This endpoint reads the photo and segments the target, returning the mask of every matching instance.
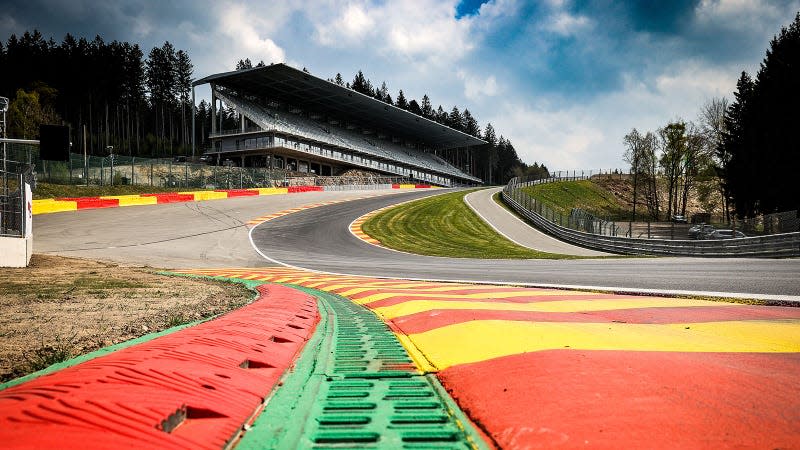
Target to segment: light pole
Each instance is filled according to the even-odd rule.
[[[109,152],[110,162],[111,163],[110,168],[110,185],[113,186],[114,184],[114,179],[113,181],[114,173],[114,163],[113,146],[106,146],[106,150]]]
[[[2,187],[3,201],[6,201],[8,195],[7,174],[7,143],[3,140],[3,153],[2,182],[3,188]],[[2,113],[2,138],[7,139],[7,129],[6,114],[9,104],[9,99],[5,97],[0,97],[0,110]]]

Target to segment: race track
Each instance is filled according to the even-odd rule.
[[[362,242],[349,232],[348,227],[353,220],[366,213],[391,204],[430,195],[430,192],[412,192],[390,196],[360,200],[303,211],[263,223],[252,230],[251,235],[254,244],[268,259],[285,264],[324,272],[402,278],[471,281],[624,288],[634,290],[645,290],[742,294],[746,295],[800,296],[800,259],[788,259],[621,258],[615,259],[557,260],[473,260],[418,256],[385,249]]]

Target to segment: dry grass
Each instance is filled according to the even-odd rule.
[[[84,353],[178,325],[216,315],[242,306],[252,299],[252,293],[243,286],[216,281],[158,275],[153,269],[124,267],[107,263],[45,255],[34,255],[30,267],[23,269],[0,269],[0,381],[6,381]]]

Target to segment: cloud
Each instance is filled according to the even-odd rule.
[[[464,95],[469,99],[473,101],[477,101],[481,100],[485,97],[492,97],[497,95],[500,90],[499,90],[495,76],[491,75],[483,79],[471,75],[463,70],[459,70],[457,73],[457,77],[464,82]]]
[[[474,48],[475,36],[471,35],[471,25],[476,16],[455,19],[455,5],[452,1],[422,0],[412,2],[401,0],[389,0],[379,3],[346,4],[336,1],[328,7],[305,9],[306,14],[315,27],[317,43],[327,47],[364,50],[378,53],[387,58],[400,58],[408,63],[429,64],[441,67],[460,59]]]
[[[270,20],[262,19],[243,5],[232,5],[228,4],[221,8],[217,32],[222,35],[219,42],[227,49],[225,61],[232,70],[239,59],[249,58],[255,62],[262,59],[266,62],[282,62],[286,59],[284,50],[274,42],[271,38],[264,36],[264,31],[268,31],[273,24],[267,23],[274,18],[266,15]]]
[[[512,141],[519,156],[528,163],[538,162],[544,163],[552,170],[562,170],[589,167],[592,152],[605,138],[604,132],[589,120],[585,111],[575,108],[553,108],[546,104],[528,105],[514,101],[505,101],[501,106],[502,115],[493,117],[490,121],[499,132]]]
[[[553,16],[544,28],[546,29],[560,35],[565,36],[573,35],[580,31],[591,26],[591,22],[587,17],[578,15],[572,15],[563,11]]]
[[[319,23],[317,27],[318,41],[322,44],[327,46],[338,47],[348,46],[358,42],[358,40],[364,38],[372,29],[375,24],[375,19],[366,13],[363,7],[360,5],[351,4],[342,10],[341,16],[329,23]]]

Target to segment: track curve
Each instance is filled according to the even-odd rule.
[[[800,259],[621,258],[617,259],[557,260],[480,260],[421,256],[402,253],[374,246],[359,240],[349,232],[348,227],[353,220],[369,212],[389,205],[432,195],[437,192],[411,192],[392,196],[363,199],[299,212],[263,223],[252,229],[250,235],[253,246],[264,256],[273,262],[323,272],[398,278],[485,282],[522,283],[579,287],[610,288],[644,292],[655,291],[676,294],[683,293],[717,295],[773,297],[796,299],[800,294]]]

